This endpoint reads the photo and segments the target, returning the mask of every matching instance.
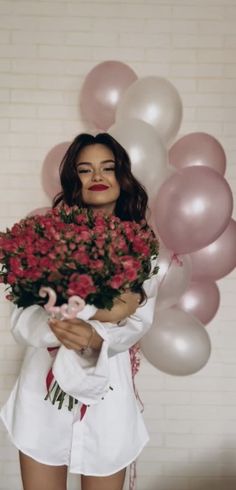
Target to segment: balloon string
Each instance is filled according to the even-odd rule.
[[[183,259],[182,261],[176,253],[174,253],[172,257],[173,260],[177,262],[176,263],[180,266],[183,266]]]
[[[159,287],[161,286],[165,279],[169,271],[171,266],[174,261],[180,266],[183,266],[183,262],[175,252],[174,251],[171,257],[170,261],[168,265],[167,270],[163,276],[160,282]]]
[[[168,265],[167,270],[163,276],[160,282],[159,286],[160,288],[165,279],[168,273],[174,259],[175,255],[175,253],[173,253],[171,257],[170,261]]]
[[[137,473],[136,468],[136,461],[134,461],[130,464],[129,473],[129,490],[135,490],[136,486]]]

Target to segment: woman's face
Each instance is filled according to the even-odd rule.
[[[107,147],[101,144],[95,144],[84,147],[80,152],[77,161],[77,167],[78,175],[82,185],[82,198],[83,202],[91,207],[91,208],[102,209],[109,213],[113,212],[118,198],[120,194],[120,186],[116,178],[115,171],[115,159],[112,151]]]

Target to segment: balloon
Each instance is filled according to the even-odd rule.
[[[224,175],[226,167],[226,156],[223,148],[219,142],[212,136],[206,133],[200,132],[192,133],[186,135],[174,143],[169,152],[169,163],[178,169],[181,169],[190,166],[206,166],[210,167],[221,174]]]
[[[189,255],[191,256],[192,262],[192,279],[197,280],[202,280],[206,278],[212,281],[218,280],[231,272],[236,266],[236,220],[231,219],[225,231],[211,244]]]
[[[162,308],[166,308],[175,304],[190,284],[191,272],[191,260],[188,255],[178,256],[165,248],[160,247],[158,262],[159,270],[158,274],[160,283],[157,301],[157,305],[158,309]]]
[[[228,224],[230,219],[233,207],[233,201],[232,192],[228,183],[219,173],[205,166],[195,166],[185,168],[181,171],[174,174],[165,181],[160,188],[155,201],[155,218],[158,231],[164,242],[166,247],[174,251],[179,254],[189,253],[208,245],[217,238],[224,231]]]
[[[161,137],[166,143],[173,140],[179,129],[182,118],[182,103],[179,95],[175,87],[167,80],[161,77],[149,76],[137,80],[127,90],[122,97],[117,109],[116,120],[121,120],[131,118],[140,119],[153,126]]]
[[[204,279],[200,281],[192,281],[190,285],[178,301],[176,305],[177,306],[186,312],[189,313],[197,318],[205,325],[210,322],[215,315],[219,307],[220,299],[220,294],[218,286],[213,282],[208,281]]]
[[[59,171],[59,167],[62,160],[67,150],[71,143],[69,142],[62,142],[51,149],[47,155],[43,163],[42,174],[42,184],[45,191],[52,200],[61,189]]]
[[[176,307],[172,307],[168,309],[156,310],[154,324],[145,336],[141,339],[140,344],[143,353],[149,362],[162,371],[168,374],[175,375],[190,375],[200,370],[207,362],[209,358],[211,349],[208,333],[199,320]]]
[[[106,61],[95,66],[88,74],[82,86],[80,97],[80,107],[82,116],[87,122],[92,127],[98,128],[106,131],[115,121],[115,114],[116,108],[121,96],[132,83],[137,80],[137,76],[133,70],[127,65],[121,62],[115,61]]]
[[[42,208],[37,208],[28,213],[27,212],[27,217],[30,217],[38,215],[44,215],[52,208],[50,207],[40,207]]]
[[[165,181],[169,171],[167,164],[167,151],[161,139],[156,133],[152,126],[140,120],[134,120],[119,121],[109,129],[109,133],[126,149],[130,157],[132,165],[132,172],[137,179],[144,185],[148,193],[149,197],[156,195],[161,184]]]

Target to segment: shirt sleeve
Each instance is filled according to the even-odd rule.
[[[55,347],[60,345],[58,340],[50,328],[47,322],[48,322],[49,315],[43,307],[37,305],[33,305],[26,308],[18,307],[14,305],[11,312],[11,319],[10,317],[12,335],[19,344],[28,345],[39,348]]]
[[[78,353],[72,350],[68,350],[63,346],[60,348],[53,365],[53,372],[54,376],[62,390],[74,397],[81,403],[89,405],[98,403],[106,394],[109,390],[110,386],[109,358],[127,350],[142,338],[152,325],[154,314],[158,285],[157,275],[154,275],[143,284],[147,297],[146,302],[138,307],[135,313],[118,325],[107,323],[98,322],[97,320],[89,320],[90,323],[104,340],[99,355],[95,359],[93,364],[84,365],[82,356]]]
[[[145,302],[137,308],[136,312],[123,321],[118,323],[120,324],[103,323],[96,320],[89,320],[89,323],[94,327],[97,332],[107,343],[107,353],[109,358],[120,352],[127,350],[142,338],[152,325],[158,289],[158,283],[157,276],[155,275],[148,279],[143,285],[147,298]]]
[[[11,315],[10,319],[12,335],[19,344],[31,346],[38,348],[56,347],[61,345],[54,333],[52,331],[48,324],[48,320],[50,315],[42,306],[36,305],[32,305],[26,308],[15,306],[17,305],[12,305]],[[91,305],[86,305],[84,309],[80,313],[80,318],[86,320],[96,312],[97,308]]]

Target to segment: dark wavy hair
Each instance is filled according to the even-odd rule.
[[[53,207],[56,207],[61,201],[70,206],[77,205],[81,207],[88,207],[82,200],[82,185],[78,175],[77,166],[77,162],[80,151],[85,147],[91,145],[100,144],[105,146],[111,150],[115,159],[115,174],[120,186],[120,195],[116,203],[114,214],[122,220],[134,221],[139,222],[146,217],[148,197],[144,188],[133,175],[131,171],[131,162],[127,152],[112,136],[107,133],[100,133],[94,136],[86,133],[80,133],[74,140],[66,152],[60,165],[60,176],[62,191],[56,195],[53,201]]]

